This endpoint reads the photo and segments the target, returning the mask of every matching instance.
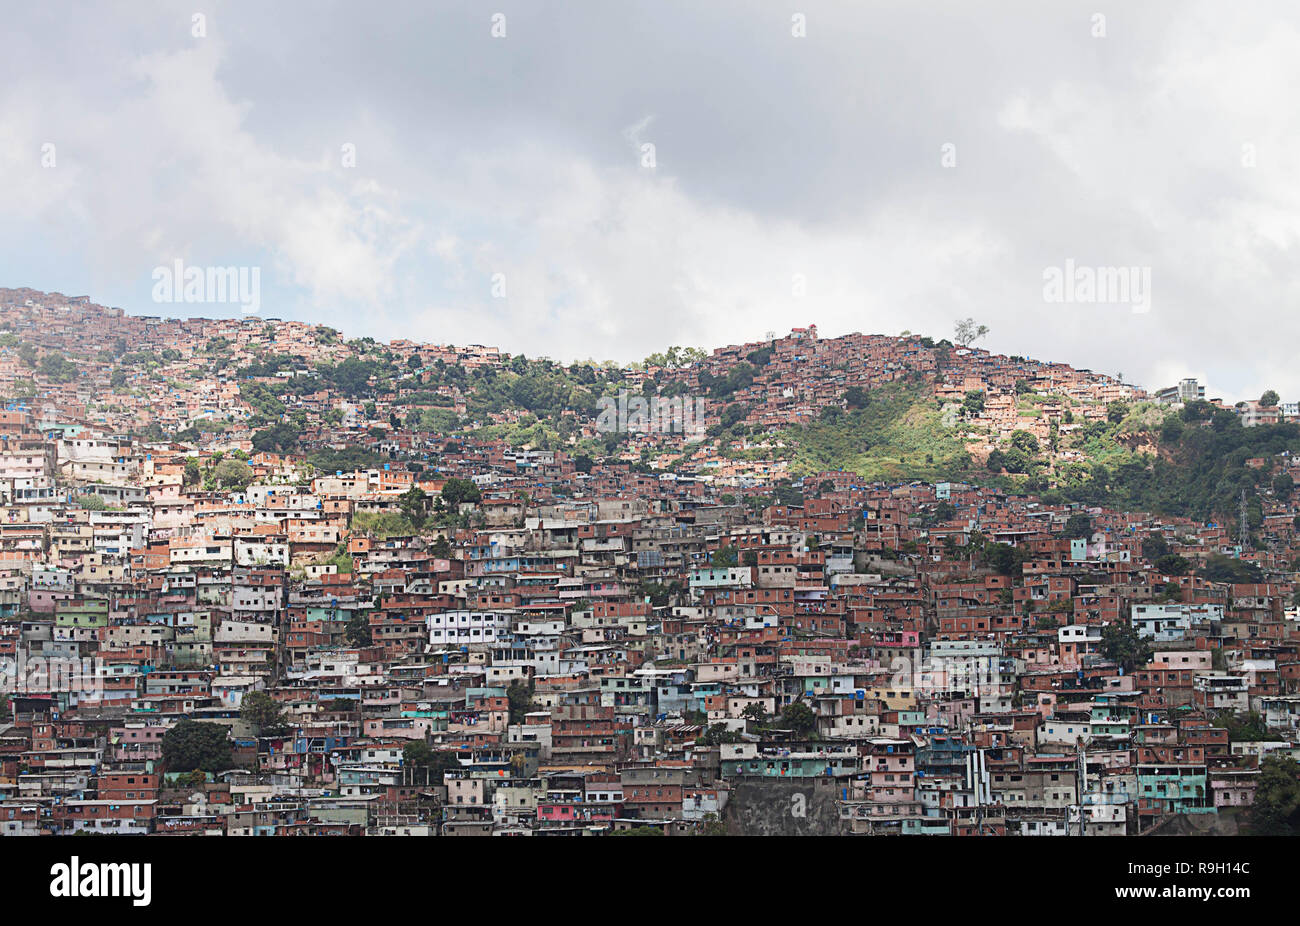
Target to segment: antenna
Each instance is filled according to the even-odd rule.
[[[1241,490],[1239,509],[1239,543],[1244,553],[1248,542],[1248,516],[1246,494],[1244,486]]]

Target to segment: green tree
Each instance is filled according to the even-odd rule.
[[[1030,456],[1037,454],[1041,449],[1035,436],[1029,432],[1022,430],[1016,430],[1011,434],[1010,439],[1012,447]]]
[[[1063,536],[1070,539],[1088,538],[1092,532],[1091,518],[1085,513],[1077,512],[1069,516],[1064,527]]]
[[[717,815],[711,813],[706,815],[697,835],[706,836],[727,836],[726,824],[722,821],[718,819]]]
[[[1259,406],[1269,408],[1278,406],[1279,396],[1276,391],[1269,389],[1263,393],[1259,401]]]
[[[221,460],[216,466],[213,473],[216,484],[224,488],[230,488],[241,489],[246,487],[252,482],[252,471],[250,466],[244,461],[232,458],[227,458]]]
[[[372,642],[372,638],[368,620],[366,614],[358,612],[350,618],[345,629],[345,636],[351,646],[369,646]]]
[[[38,370],[43,376],[56,383],[67,383],[73,381],[77,376],[77,370],[76,365],[59,352],[53,352],[42,357],[38,365]]]
[[[1146,665],[1150,658],[1152,650],[1150,643],[1139,636],[1131,624],[1125,621],[1113,621],[1104,626],[1102,633],[1101,648],[1106,658],[1120,665],[1127,674],[1137,668]]]
[[[847,388],[844,394],[844,398],[848,407],[852,409],[866,408],[870,403],[870,396],[869,391],[860,386],[855,385]]]
[[[1252,835],[1273,836],[1292,836],[1300,834],[1300,764],[1290,757],[1268,756],[1261,763],[1250,820],[1250,831]]]
[[[429,744],[423,740],[412,740],[403,747],[403,764],[416,767],[428,767],[433,760],[434,752]]]
[[[191,771],[196,769],[209,772],[224,771],[232,766],[232,757],[227,728],[221,724],[198,722],[187,718],[181,720],[164,734],[161,745],[164,759],[170,771]]]
[[[1263,718],[1258,712],[1252,711],[1239,715],[1231,711],[1224,711],[1215,715],[1213,719],[1214,725],[1228,730],[1230,740],[1236,742],[1245,741],[1254,742],[1265,741],[1273,738]]]
[[[240,717],[255,727],[259,735],[274,736],[282,733],[288,728],[281,706],[271,696],[261,691],[254,691],[245,695],[240,704]]]
[[[816,729],[816,717],[813,711],[801,701],[796,701],[786,706],[781,715],[781,722],[782,726],[790,729],[800,735],[806,735]]]
[[[1205,564],[1196,574],[1213,582],[1241,584],[1242,583],[1259,583],[1264,581],[1263,573],[1258,566],[1222,554],[1210,553]]]
[[[401,511],[406,518],[417,530],[421,528],[427,519],[428,511],[428,495],[418,486],[413,484],[400,498],[399,503]]]
[[[454,510],[463,503],[478,503],[481,499],[481,493],[477,485],[471,480],[458,477],[452,477],[447,480],[441,491],[441,495],[448,506]]]
[[[1148,560],[1153,562],[1163,556],[1168,555],[1171,551],[1166,540],[1162,534],[1150,534],[1143,539],[1141,545],[1142,555]]]
[[[968,417],[973,417],[979,415],[984,410],[985,404],[985,393],[979,389],[966,392],[961,406],[963,414]]]
[[[1011,576],[1021,575],[1023,564],[1028,558],[1028,553],[1020,547],[1002,543],[987,543],[983,546],[982,554],[986,562],[1002,575]]]
[[[733,744],[741,741],[741,735],[738,731],[730,729],[723,723],[718,722],[709,726],[701,736],[696,739],[697,744],[704,746],[716,746],[722,744]]]
[[[516,680],[507,687],[507,697],[509,704],[510,724],[522,724],[526,714],[533,708],[532,691],[529,685],[520,680]]]
[[[1173,576],[1184,576],[1190,571],[1191,565],[1190,561],[1180,555],[1169,553],[1157,558],[1154,563],[1155,567],[1163,574]]]
[[[737,566],[738,562],[737,550],[731,546],[723,546],[713,553],[710,558],[710,563],[713,568],[729,568]]]
[[[425,770],[425,781],[442,783],[445,772],[461,768],[454,752],[432,749],[428,743],[422,740],[413,740],[403,747],[403,766]]]
[[[252,439],[253,448],[255,452],[286,453],[293,451],[296,447],[301,436],[301,430],[292,421],[281,421],[255,433]]]

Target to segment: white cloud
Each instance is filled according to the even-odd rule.
[[[0,285],[40,285],[26,276],[37,253],[73,279],[93,279],[92,297],[147,313],[149,270],[161,262],[262,264],[265,313],[309,318],[361,335],[488,343],[536,355],[633,359],[673,343],[711,347],[815,322],[823,332],[951,333],[953,319],[970,315],[991,326],[990,347],[1113,372],[1155,388],[1197,374],[1230,399],[1272,388],[1300,398],[1300,373],[1289,356],[1300,329],[1298,132],[1286,92],[1300,82],[1300,29],[1288,4],[1264,2],[1224,16],[1216,4],[1155,2],[1108,16],[1106,39],[1090,37],[1090,6],[1013,4],[996,12],[940,3],[944,15],[810,2],[808,40],[790,38],[787,18],[740,3],[708,8],[666,1],[647,14],[594,6],[559,18],[524,10],[512,16],[510,38],[493,44],[477,14],[394,4],[380,25],[353,8],[270,8],[231,1],[213,12],[206,40],[190,39],[187,16],[131,3],[52,28],[37,10],[22,13],[0,75],[0,227]],[[1150,314],[1043,303],[1042,270],[1065,261],[1152,267]],[[658,169],[638,168],[640,144],[657,144]],[[40,168],[41,144],[57,145],[58,168]],[[957,167],[940,166],[940,144],[957,144]],[[341,166],[342,144],[356,144],[357,167]],[[492,297],[493,274],[504,274],[507,299]],[[795,273],[807,283],[802,299],[791,292]]]

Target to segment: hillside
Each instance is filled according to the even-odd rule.
[[[371,465],[387,460],[430,460],[430,439],[467,438],[541,450],[564,449],[579,459],[626,461],[641,469],[704,473],[727,485],[795,479],[830,470],[852,470],[866,481],[951,480],[987,484],[1059,499],[1207,519],[1235,519],[1244,488],[1253,520],[1262,522],[1273,487],[1268,465],[1255,459],[1300,449],[1295,424],[1243,428],[1233,411],[1198,402],[1180,410],[1154,403],[1143,389],[1064,364],[1002,355],[915,335],[819,337],[813,325],[783,337],[713,349],[671,348],[638,364],[559,363],[489,348],[351,339],[326,327],[273,319],[167,319],[133,316],[74,296],[0,289],[0,393],[10,401],[37,408],[46,422],[87,424],[137,438],[304,457],[322,470]],[[700,414],[699,434],[672,427],[604,426],[600,410],[639,402],[686,402]]]

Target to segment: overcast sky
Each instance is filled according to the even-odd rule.
[[[951,338],[954,319],[971,316],[991,328],[983,346],[1111,373],[1152,388],[1197,375],[1223,398],[1255,397],[1267,387],[1300,399],[1297,233],[1300,229],[1300,105],[1300,4],[1279,2],[825,2],[746,0],[217,3],[127,3],[27,4],[8,9],[0,74],[0,284],[83,294],[137,314],[236,316],[237,305],[154,303],[153,269],[165,265],[260,267],[262,315],[327,323],[350,335],[483,344],[559,359],[637,359],[675,343],[713,348],[816,322],[823,334],[916,332]],[[1149,307],[1044,299],[1045,271],[1075,267],[1149,271]]]

